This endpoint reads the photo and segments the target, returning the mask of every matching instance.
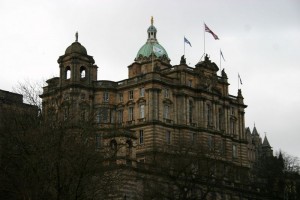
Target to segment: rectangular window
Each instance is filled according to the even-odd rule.
[[[195,133],[191,132],[193,133],[190,133],[190,143],[193,144],[194,144],[195,140]]]
[[[226,140],[224,139],[222,140],[221,141],[220,150],[222,156],[223,154],[223,157],[226,153]]]
[[[208,146],[209,150],[213,150],[214,148],[214,141],[212,136],[210,134],[208,137],[207,143],[208,141]]]
[[[132,100],[133,98],[133,90],[130,90],[129,93],[129,100]]]
[[[101,122],[101,118],[100,111],[98,111],[96,117],[96,122],[99,123]]]
[[[192,87],[192,80],[188,80],[188,86],[191,87]]]
[[[189,104],[189,111],[188,109],[189,117],[189,123],[192,123],[193,121],[193,103],[190,99]]]
[[[234,144],[233,143],[232,150],[232,154],[233,158],[237,158],[237,146]]]
[[[109,108],[101,107],[103,108],[99,108],[97,116],[98,123],[109,123],[110,115],[110,110]]]
[[[164,98],[169,98],[169,90],[166,88],[165,87],[163,91],[164,91],[163,95],[164,93]]]
[[[96,134],[96,147],[97,149],[101,148],[101,141],[102,139],[101,134]]]
[[[139,144],[143,144],[144,142],[144,135],[143,130],[139,130]]]
[[[231,115],[234,116],[234,107],[231,107]]]
[[[219,130],[222,130],[223,128],[223,117],[224,119],[223,115],[223,111],[220,107],[219,111],[218,115],[219,113],[218,118],[218,126]]]
[[[123,93],[119,93],[119,102],[123,102]]]
[[[206,115],[207,120],[207,124],[209,127],[212,123],[212,110],[210,105],[208,103],[207,106],[206,113],[207,117]]]
[[[140,97],[144,97],[145,89],[146,88],[140,88]]]
[[[230,119],[230,130],[233,135],[235,134],[235,123],[234,119]]]
[[[140,105],[140,118],[145,118],[145,114],[144,112],[145,108],[144,110],[145,106],[146,105]]]
[[[67,120],[69,116],[69,108],[67,107],[65,108],[64,109],[64,120]]]
[[[104,102],[108,102],[109,100],[109,93],[108,92],[104,92],[103,95],[103,100]]]
[[[119,124],[123,123],[123,110],[118,110],[117,113],[117,119]]]
[[[80,115],[80,119],[81,121],[85,121],[86,119],[86,110],[84,109],[82,109]]]
[[[133,111],[133,107],[129,107],[129,112],[128,115],[129,113],[128,119],[129,117],[129,121],[133,121],[134,119]]]
[[[166,131],[166,142],[167,144],[171,144],[171,132],[170,131]]]
[[[169,119],[169,105],[164,105],[163,115],[164,119]]]

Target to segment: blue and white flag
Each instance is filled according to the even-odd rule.
[[[192,47],[191,43],[184,37],[184,42],[188,44]]]

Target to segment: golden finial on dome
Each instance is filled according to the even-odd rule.
[[[154,22],[153,17],[152,15],[151,17],[151,24],[152,26]]]

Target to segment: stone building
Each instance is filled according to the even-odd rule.
[[[132,64],[128,65],[128,78],[117,82],[111,81],[102,81],[97,79],[97,72],[98,68],[92,56],[88,55],[86,48],[78,42],[78,34],[76,34],[76,40],[65,50],[65,54],[59,57],[59,77],[47,80],[47,86],[43,88],[42,100],[44,116],[63,120],[71,118],[81,121],[92,119],[97,126],[96,139],[98,148],[120,148],[117,154],[116,164],[127,166],[133,173],[130,184],[125,186],[119,196],[113,199],[121,199],[126,192],[126,199],[143,199],[135,193],[143,193],[143,180],[150,176],[145,167],[153,162],[157,155],[162,155],[166,152],[172,154],[171,150],[183,144],[204,149],[208,158],[210,153],[214,153],[214,159],[218,161],[218,168],[224,179],[222,186],[218,185],[219,189],[215,189],[213,194],[215,199],[248,199],[252,196],[259,196],[258,191],[241,181],[248,175],[251,164],[254,160],[250,152],[256,152],[256,145],[249,145],[249,130],[245,128],[245,106],[241,90],[238,90],[236,95],[230,95],[228,91],[229,83],[224,68],[218,76],[219,68],[207,55],[193,67],[187,65],[183,55],[178,65],[171,65],[167,52],[157,40],[157,30],[152,21],[147,31],[147,41],[139,50]],[[232,179],[226,178],[230,172],[234,178]],[[159,175],[151,174],[158,179]],[[253,137],[253,141],[261,139]]]
[[[15,93],[3,90],[0,90],[0,130],[4,125],[6,123],[11,123],[8,121],[12,118],[10,116],[18,117],[30,115],[33,116],[37,116],[38,114],[38,108],[35,106],[27,104],[23,102],[23,96],[20,94]]]

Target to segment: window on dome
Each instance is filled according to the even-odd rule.
[[[65,72],[65,79],[70,79],[71,77],[71,70],[70,66],[67,66]]]
[[[86,76],[86,68],[83,66],[81,66],[80,71],[80,78],[85,78]]]

